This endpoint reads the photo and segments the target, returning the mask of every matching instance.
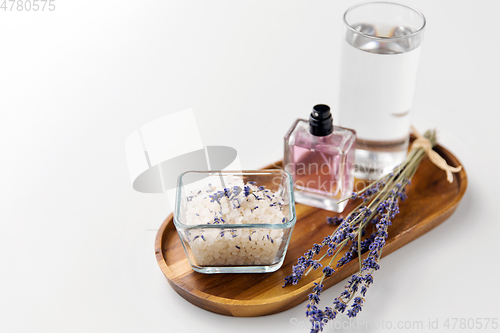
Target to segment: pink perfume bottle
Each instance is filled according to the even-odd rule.
[[[347,204],[347,200],[341,203],[337,203],[352,194],[354,182],[354,163],[356,136],[355,130],[334,126],[329,106],[320,104],[313,107],[309,120],[298,119],[285,136],[284,167],[292,176],[294,184],[296,202],[336,212],[342,212]]]

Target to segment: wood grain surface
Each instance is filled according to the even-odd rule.
[[[315,281],[319,282],[322,274],[320,270],[312,272],[301,280],[298,285],[282,288],[284,277],[290,274],[292,266],[314,243],[319,243],[334,231],[335,226],[326,225],[327,216],[337,216],[339,214],[296,203],[297,220],[283,266],[274,273],[237,274],[204,274],[193,271],[188,262],[172,220],[172,215],[168,216],[160,228],[156,237],[155,250],[157,261],[172,288],[188,301],[204,309],[221,314],[240,317],[261,316],[281,312],[306,301]],[[457,207],[467,188],[467,177],[464,169],[459,173],[454,174],[454,182],[450,184],[446,180],[446,174],[425,157],[407,190],[408,199],[400,205],[400,211],[389,230],[389,236],[383,251],[384,257],[429,231],[449,218]],[[325,289],[330,287],[356,272],[359,267],[358,260],[353,260],[324,281]],[[461,163],[448,151],[439,145],[433,148],[453,166],[457,166]],[[350,202],[341,217],[347,215],[356,203]],[[328,256],[322,263],[327,264]],[[272,167],[280,166],[279,162]]]

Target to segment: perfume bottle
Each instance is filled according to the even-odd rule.
[[[338,202],[347,198],[352,194],[354,183],[354,165],[356,134],[354,130],[333,125],[333,120],[329,106],[321,104],[314,106],[308,122],[299,118],[285,136],[284,161],[284,168],[292,175],[296,202],[336,212],[342,212],[347,204],[347,200],[338,204]]]

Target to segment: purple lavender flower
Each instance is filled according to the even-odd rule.
[[[309,297],[310,303],[313,304],[318,304],[320,301],[319,295],[315,293],[312,293],[308,295]]]
[[[364,276],[364,280],[366,285],[368,286],[373,283],[373,279],[371,274],[368,274]]]
[[[347,315],[351,318],[356,316],[362,309],[362,307],[363,299],[359,297],[355,297],[354,300],[350,310],[348,310]]]
[[[314,270],[315,268],[315,270],[323,265],[319,262],[320,261],[314,260],[312,266]]]
[[[323,245],[315,244],[314,243],[312,250],[314,253],[315,254],[319,254],[321,250],[322,246]]]
[[[337,298],[336,297],[333,303],[335,306],[335,311],[336,309],[338,313],[339,312],[343,313],[347,307],[347,305],[343,302],[341,301]]]
[[[327,224],[338,225],[342,222],[343,219],[338,217],[327,217]]]
[[[330,266],[326,266],[323,270],[323,272],[325,276],[325,277],[329,277],[330,276],[335,272]]]
[[[247,197],[251,194],[253,193],[253,192],[249,186],[244,186],[243,193],[244,191],[244,196]]]

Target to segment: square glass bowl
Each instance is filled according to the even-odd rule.
[[[179,175],[173,220],[191,267],[196,271],[202,273],[262,273],[277,271],[283,263],[296,219],[292,180],[290,174],[282,170],[261,170],[257,171],[190,171]]]

